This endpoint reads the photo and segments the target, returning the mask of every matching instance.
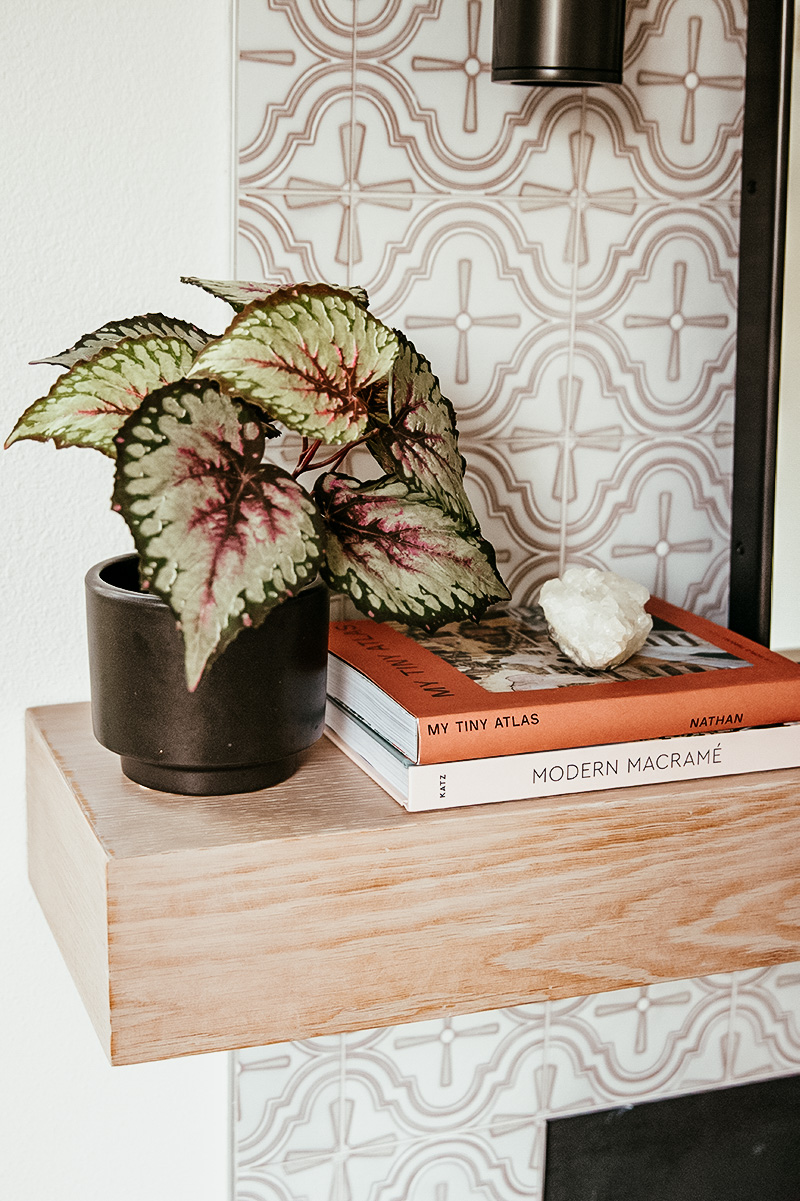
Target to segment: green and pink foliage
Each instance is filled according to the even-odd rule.
[[[104,348],[113,347],[126,340],[144,338],[154,335],[165,338],[180,338],[196,353],[209,341],[209,335],[191,323],[167,317],[159,313],[143,315],[121,321],[108,323],[92,333],[85,335],[73,346],[54,355],[34,361],[32,365],[48,364],[68,368],[92,358]]]
[[[392,477],[366,483],[331,472],[317,482],[314,494],[326,524],[325,561],[321,571],[332,589],[348,594],[359,610],[374,618],[399,620],[433,629],[447,622],[472,616],[479,618],[489,604],[509,595],[497,573],[494,551],[473,526],[472,531],[418,493],[411,492],[405,483]]]
[[[297,295],[319,286],[309,283],[291,285],[271,284],[264,281],[217,281],[188,276],[182,276],[181,281],[201,288],[210,294],[227,302],[238,312],[254,301],[265,300],[272,296],[279,290]],[[335,291],[346,293],[365,309],[369,303],[368,293],[362,288],[333,285]]]
[[[222,337],[211,342],[198,356],[189,373],[190,377],[213,378],[226,390],[259,405],[270,418],[307,437],[331,444],[349,443],[361,437],[374,410],[387,412],[387,384],[398,349],[397,335],[376,319],[346,291],[315,284],[304,289],[286,288],[273,293],[267,300],[253,302],[238,315]]]
[[[187,684],[190,689],[244,627],[259,625],[271,609],[321,573],[332,588],[347,593],[363,613],[433,628],[455,618],[480,617],[489,604],[508,595],[466,494],[454,412],[430,366],[405,337],[370,314],[364,290],[308,283],[274,289],[262,283],[186,279],[239,310],[224,334],[214,339],[189,323],[153,314],[107,324],[46,362],[66,369],[48,393],[27,409],[6,441],[51,440],[58,446],[91,446],[117,459],[113,503],[131,529],[139,557],[141,586],[161,596],[173,611],[184,640]],[[274,421],[302,435],[297,465],[291,473],[265,459],[266,441],[277,433]],[[336,471],[354,445],[364,444],[386,475],[364,484]],[[298,481],[302,473],[327,467],[310,496]]]
[[[194,360],[195,352],[182,338],[150,335],[141,338],[125,339],[110,347],[105,347],[88,360],[80,360],[56,381],[50,392],[27,409],[6,441],[6,447],[19,439],[52,440],[57,447],[78,446],[93,447],[114,458],[114,438],[126,418],[135,411],[150,392],[183,378]]]
[[[258,626],[271,608],[315,578],[321,558],[322,524],[310,496],[285,470],[263,462],[265,439],[258,413],[247,404],[225,397],[214,383],[184,381],[153,393],[120,430],[113,502],[131,528],[139,557],[143,587],[151,588],[170,605],[183,633],[188,686],[193,690],[205,669],[246,626]]]
[[[451,403],[443,394],[430,365],[402,335],[398,335],[399,351],[393,368],[391,395],[391,416],[385,424],[381,422],[367,444],[371,452],[384,471],[406,482],[411,490],[420,492],[466,526],[476,528],[477,522],[464,488],[465,461],[459,453],[455,414]]]

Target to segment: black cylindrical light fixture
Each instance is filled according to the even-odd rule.
[[[625,21],[625,0],[495,0],[492,70],[492,81],[532,85],[567,85],[581,86],[621,83]]]

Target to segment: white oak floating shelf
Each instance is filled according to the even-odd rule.
[[[313,1036],[785,962],[800,960],[800,770],[616,790],[409,815],[324,738],[295,777],[272,790],[234,797],[190,799],[144,789],[122,777],[116,757],[95,743],[87,704],[34,708],[28,715],[29,852],[31,881],[111,1062],[121,1064]]]

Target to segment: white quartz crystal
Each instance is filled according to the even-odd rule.
[[[642,585],[612,573],[593,568],[571,567],[561,577],[547,581],[541,588],[539,601],[548,623],[551,637],[568,657],[581,666],[602,669],[619,665],[641,648],[652,628],[652,619],[643,607],[650,594]]]

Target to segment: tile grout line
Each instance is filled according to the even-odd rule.
[[[518,192],[508,191],[490,192],[476,184],[468,187],[449,186],[436,189],[431,188],[415,190],[411,195],[412,199],[429,202],[440,201],[452,201],[455,197],[479,205],[516,206],[525,196]],[[683,198],[664,196],[635,196],[631,202],[636,208],[662,212],[670,210],[686,211],[703,214],[706,210],[727,212],[729,205],[725,199]],[[262,185],[252,182],[242,188],[243,193],[266,196],[291,194],[316,196],[327,193],[338,195],[342,190],[332,184],[325,188],[317,189],[288,188],[284,185]],[[370,190],[370,195],[385,199],[409,199],[408,191],[376,188]]]
[[[338,1128],[336,1132],[337,1153],[344,1152],[347,1126],[345,1118],[346,1104],[346,1035],[342,1032],[338,1037],[339,1045],[338,1049],[339,1063],[339,1087]],[[344,1174],[344,1157],[338,1153],[334,1158],[334,1193],[335,1201],[347,1201],[343,1184]]]
[[[724,1084],[731,1084],[735,1082],[734,1069],[734,1064],[736,1053],[736,1033],[738,997],[739,974],[735,972],[731,976],[731,1000],[728,1018],[727,1049]]]
[[[542,1096],[538,1099],[541,1103],[541,1111],[538,1115],[541,1128],[541,1135],[538,1130],[534,1133],[536,1138],[540,1138],[541,1158],[538,1179],[537,1194],[531,1201],[543,1201],[545,1176],[547,1161],[548,1098],[547,1088],[550,1054],[550,1043],[552,1016],[552,1000],[545,1001],[543,1041],[542,1046]]]
[[[230,1051],[227,1056],[228,1060],[227,1082],[228,1094],[228,1112],[229,1134],[227,1150],[227,1167],[228,1197],[229,1201],[235,1201],[237,1188],[238,1170],[237,1108],[236,1104],[237,1092],[237,1051]]]
[[[229,264],[232,279],[238,278],[239,172],[238,128],[239,122],[238,80],[239,58],[239,0],[229,0],[230,8],[230,44],[229,67],[230,71],[229,90],[231,109],[231,116],[229,130],[229,167],[230,175],[228,192],[229,214],[229,246],[228,250]]]
[[[569,327],[566,386],[566,399],[564,407],[564,428],[562,438],[561,493],[558,574],[563,574],[567,558],[568,512],[569,500],[568,489],[570,458],[570,433],[574,415],[575,351],[581,210],[583,182],[581,176],[581,167],[584,154],[587,100],[585,87],[581,92],[580,136],[578,146],[577,178],[578,184],[574,210],[571,253],[572,261],[570,288]]]
[[[350,287],[354,284],[353,273],[353,248],[356,225],[354,198],[354,161],[357,90],[357,52],[358,30],[358,0],[352,0],[352,27],[350,73],[350,112],[349,131],[348,176],[346,183],[347,198],[348,246],[347,283]]]

